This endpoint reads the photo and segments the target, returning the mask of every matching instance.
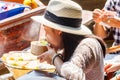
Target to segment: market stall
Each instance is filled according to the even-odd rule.
[[[2,56],[2,54],[10,51],[17,50],[22,50],[26,48],[30,45],[30,42],[34,40],[38,40],[39,38],[39,34],[40,24],[34,22],[29,18],[32,16],[36,15],[40,15],[44,12],[45,8],[45,6],[40,6],[40,7],[30,10],[24,12],[10,17],[2,20],[0,20],[0,56]]]

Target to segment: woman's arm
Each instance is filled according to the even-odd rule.
[[[54,59],[54,62],[53,60],[55,67],[56,65],[56,69],[59,75],[61,75],[61,67],[63,63],[62,59],[58,56]]]
[[[62,57],[63,58],[62,56],[63,52],[63,48],[61,52],[59,50],[59,53],[56,52],[55,49],[48,46],[47,47],[48,49],[49,50],[43,53],[37,57],[40,61],[41,62],[47,61],[47,62],[56,66],[56,69],[59,75],[61,75],[61,67],[63,63]],[[57,55],[60,54],[62,55]]]
[[[105,38],[106,38],[108,34],[107,34],[106,30],[107,31],[105,27],[102,25],[101,26],[102,19],[101,15],[103,14],[103,11],[99,9],[95,9],[93,12],[93,19],[95,23],[94,28],[93,26],[93,30],[94,34],[104,39]]]
[[[106,28],[102,25],[98,23],[95,23],[93,30],[94,34],[97,36],[101,37],[103,39],[107,37],[108,35]]]
[[[120,18],[116,16],[114,17],[109,17],[109,15],[107,16],[105,16],[102,21],[107,24],[111,26],[112,27],[120,28]]]

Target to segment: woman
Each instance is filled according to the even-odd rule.
[[[67,79],[74,80],[103,80],[104,76],[103,73],[103,60],[105,52],[105,46],[101,39],[92,36],[92,35],[91,31],[86,27],[81,24],[82,18],[82,10],[81,6],[74,2],[70,0],[51,0],[48,5],[46,10],[44,16],[36,16],[32,17],[32,19],[38,22],[42,23],[42,24],[44,27],[46,34],[46,38],[47,40],[50,44],[50,46],[48,46],[48,51],[42,54],[38,57],[42,63],[42,61],[47,61],[48,63],[52,63],[56,66],[56,70],[60,76],[62,76]]]

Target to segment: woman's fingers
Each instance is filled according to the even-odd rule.
[[[44,53],[42,54],[38,56],[37,55],[37,60],[38,58],[40,62],[44,62],[45,60],[44,56],[45,58],[45,54]]]
[[[52,62],[52,58],[55,53],[56,53],[55,50],[48,45],[48,47],[47,45],[48,51],[45,52],[38,56],[37,59],[41,60],[39,61],[41,62],[48,61],[46,62],[51,63]]]
[[[116,71],[120,69],[120,64],[116,63],[112,64],[107,64],[104,68],[106,73],[108,73]]]
[[[93,18],[96,23],[102,22],[101,21],[102,10],[98,9],[95,9],[93,12]]]
[[[45,61],[49,63],[51,63],[51,58],[52,60],[51,55],[49,50],[45,52],[38,56],[38,57],[36,58],[40,60],[40,62],[44,62]]]
[[[99,9],[96,9],[92,12],[95,12],[102,13],[103,11]]]
[[[95,9],[93,12],[94,16],[95,15],[101,16],[102,12],[100,9]]]
[[[38,54],[37,59],[42,59],[44,57],[45,53],[43,53],[39,55]]]
[[[104,67],[104,71],[107,72],[107,70],[113,65],[111,64],[106,64]]]
[[[42,54],[37,57],[37,60],[38,58],[41,63],[45,61],[47,61],[48,63],[49,58],[48,60],[48,55],[45,53]]]

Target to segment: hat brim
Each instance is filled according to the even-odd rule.
[[[78,28],[74,28],[70,27],[67,26],[66,28],[66,26],[55,23],[52,22],[47,20],[47,19],[44,18],[44,16],[33,16],[30,18],[39,23],[41,23],[49,27],[62,31],[68,33],[80,35],[92,34],[91,30],[89,29],[85,26],[81,24],[82,25]]]

